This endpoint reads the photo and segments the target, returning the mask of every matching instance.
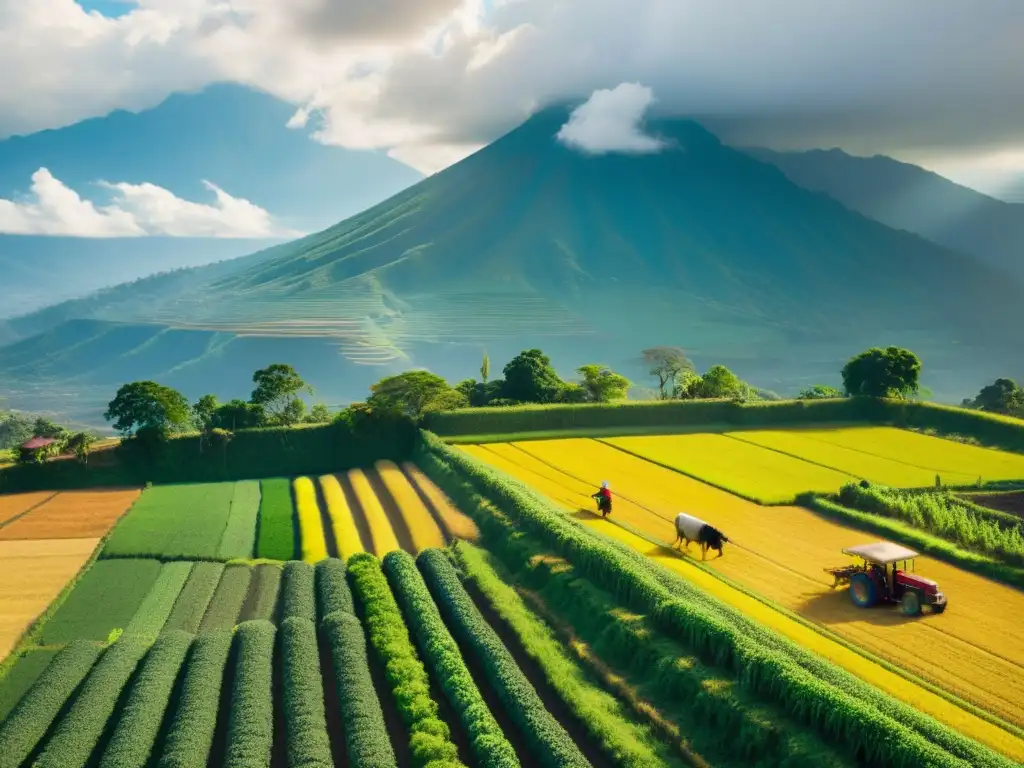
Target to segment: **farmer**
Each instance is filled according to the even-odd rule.
[[[598,510],[602,513],[602,517],[605,517],[612,512],[612,498],[608,481],[603,481],[600,488],[592,497],[597,500]]]
[[[687,549],[692,541],[698,542],[702,550],[702,560],[706,558],[707,549],[717,550],[720,558],[723,553],[723,544],[728,541],[727,537],[711,525],[695,517],[680,512],[675,519],[675,525],[677,536],[673,544],[680,544],[685,542]]]

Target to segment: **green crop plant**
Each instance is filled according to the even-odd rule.
[[[380,703],[371,676],[365,638],[361,624],[354,615],[340,611],[327,615],[322,622],[323,631],[330,648],[349,765],[364,768],[394,768],[397,763]]]
[[[419,659],[398,605],[376,557],[368,553],[360,553],[350,558],[347,566],[354,594],[363,609],[370,644],[383,666],[399,711],[409,731],[410,745],[413,761],[416,766],[462,766],[456,747],[451,741],[448,725],[439,717],[437,703],[431,698],[429,678]]]
[[[237,481],[234,485],[226,527],[220,540],[217,552],[218,559],[229,560],[237,558],[251,558],[255,548],[256,528],[261,499],[259,480]]]
[[[313,564],[300,561],[291,561],[285,564],[283,571],[281,590],[281,618],[297,617],[316,622],[315,568]]]
[[[290,768],[332,768],[331,746],[327,730],[323,681],[321,675],[316,629],[312,621],[301,617],[293,617],[282,620],[279,631],[280,645],[283,668],[283,706],[287,763]]]
[[[164,625],[164,631],[179,630],[192,634],[198,631],[207,610],[225,569],[224,564],[217,562],[197,562],[192,569],[190,575],[176,601],[169,617]]]
[[[316,584],[318,616],[322,618],[336,611],[343,611],[354,615],[354,606],[351,591],[347,581],[345,562],[337,558],[329,558],[316,563]]]
[[[92,668],[101,652],[100,647],[94,643],[82,640],[70,643],[53,660],[34,685],[0,725],[0,768],[19,768],[45,735],[65,704]]]
[[[487,623],[460,582],[453,566],[440,550],[433,549],[422,552],[417,561],[432,594],[454,635],[473,651],[487,678],[511,718],[521,730],[538,765],[548,768],[588,768],[590,764],[565,730],[547,710],[540,698],[496,633]]]
[[[227,768],[266,768],[270,765],[273,739],[273,668],[276,628],[269,621],[249,621],[239,625],[235,633],[235,670],[228,723],[226,748],[223,766]]]
[[[176,601],[191,573],[193,563],[186,561],[165,563],[161,568],[156,580],[132,619],[125,629],[125,634],[154,638],[162,629],[173,609]]]
[[[5,674],[0,670],[0,707],[0,722],[3,722],[20,700],[31,688],[57,654],[59,649],[40,649],[29,647],[24,649],[12,660]]]
[[[250,585],[252,570],[246,565],[231,565],[226,567],[199,627],[201,633],[219,630],[229,630],[236,624]]]
[[[99,768],[145,768],[150,764],[151,756],[169,705],[174,685],[193,641],[193,635],[180,631],[172,630],[161,633],[143,661],[99,763]]]
[[[149,644],[144,638],[133,638],[125,635],[107,650],[91,672],[78,692],[69,711],[60,721],[41,754],[33,763],[34,768],[84,768],[102,735],[108,720],[113,714],[120,695],[139,662],[149,649]]]
[[[293,518],[294,514],[290,483],[285,477],[260,480],[260,497],[256,551],[257,557],[287,561],[295,556],[295,542]]]
[[[163,751],[157,763],[158,768],[206,768],[215,733],[225,667],[227,663],[232,641],[231,631],[213,631],[197,636],[186,664],[180,698],[169,729]]]
[[[408,624],[422,650],[426,662],[469,736],[474,756],[480,768],[511,768],[520,764],[513,748],[504,735],[485,702],[462,657],[457,644],[448,631],[412,556],[401,550],[390,552],[383,560],[383,567]]]
[[[278,601],[282,576],[282,569],[279,565],[265,563],[254,566],[249,591],[239,617],[239,621],[262,620],[274,620]]]

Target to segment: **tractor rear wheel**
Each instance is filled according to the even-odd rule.
[[[915,591],[906,591],[901,599],[901,610],[904,615],[910,616],[914,616],[921,613],[921,604],[919,596]]]
[[[878,590],[876,584],[869,574],[862,572],[857,572],[851,577],[849,591],[852,602],[858,607],[863,608],[873,607],[878,602]]]

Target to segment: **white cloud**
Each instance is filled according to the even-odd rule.
[[[655,153],[664,148],[664,142],[643,132],[640,125],[645,113],[654,100],[651,89],[636,83],[622,83],[612,89],[596,90],[585,103],[575,109],[556,135],[563,144],[590,154],[619,153]]]
[[[152,184],[99,183],[112,193],[112,201],[104,206],[83,199],[44,168],[40,168],[32,176],[31,193],[22,201],[0,199],[0,234],[67,236],[101,238],[151,236],[274,239],[298,236],[300,233],[280,228],[267,211],[246,200],[233,197],[210,182],[204,181],[204,186],[215,194],[215,204],[207,205],[181,199],[168,190]]]

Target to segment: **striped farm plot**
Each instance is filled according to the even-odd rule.
[[[603,443],[582,439],[465,446],[462,450],[527,483],[564,508],[578,512],[588,524],[616,537],[627,536],[613,522],[597,520],[591,495],[603,479],[609,480],[616,500],[612,519],[647,538],[631,535],[630,545],[672,567],[688,567],[687,578],[698,578],[735,605],[749,606],[747,597],[671,555],[675,514],[682,510],[713,523],[731,539],[723,557],[708,556],[707,567],[742,586],[806,618],[850,642],[1011,723],[1024,724],[1024,640],[1016,626],[1024,612],[1024,596],[1020,591],[926,557],[918,558],[915,570],[939,582],[952,607],[941,616],[927,615],[910,622],[897,611],[864,611],[853,606],[844,591],[833,591],[824,567],[845,564],[841,549],[871,540],[876,537],[839,525],[798,507],[763,507]],[[934,715],[948,722],[962,715],[961,709],[947,710],[948,703],[934,696]],[[903,690],[901,679],[891,687],[893,693],[922,708],[921,689]],[[851,662],[850,671],[880,684]],[[663,543],[663,548],[652,549],[651,540]]]
[[[0,540],[102,538],[132,506],[141,494],[138,489],[120,490],[72,491],[49,494],[47,499],[38,502],[38,494],[23,494],[28,498],[22,501],[26,510],[0,527]]]

